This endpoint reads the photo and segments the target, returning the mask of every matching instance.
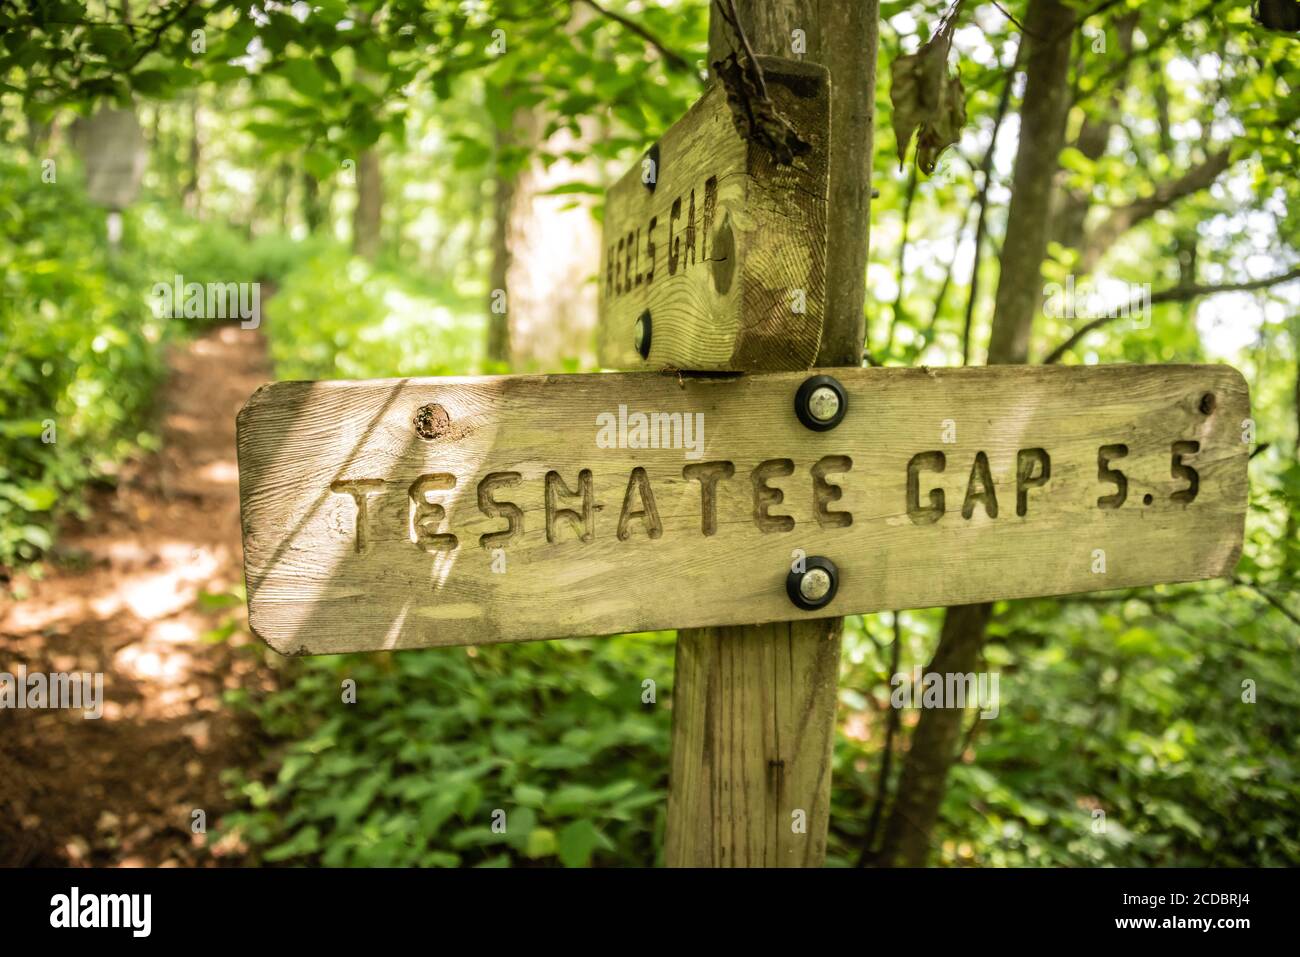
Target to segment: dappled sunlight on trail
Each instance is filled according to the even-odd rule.
[[[273,680],[262,650],[248,635],[238,591],[242,586],[237,472],[234,445],[235,416],[245,399],[270,376],[264,343],[258,332],[223,326],[172,349],[170,381],[160,395],[163,450],[148,460],[126,466],[117,490],[91,494],[89,515],[65,529],[55,552],[35,574],[23,574],[10,584],[18,600],[0,597],[0,671],[103,672],[103,716],[87,721],[80,710],[9,710],[0,717],[0,864],[205,865],[222,862],[191,829],[195,810],[202,810],[210,832],[226,805],[220,773],[226,767],[246,766],[253,753],[250,724],[222,703],[225,691],[266,686]]]

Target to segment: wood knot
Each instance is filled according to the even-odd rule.
[[[446,410],[440,404],[425,404],[416,412],[413,422],[416,433],[422,438],[428,440],[433,440],[446,435],[450,428],[451,420]]]

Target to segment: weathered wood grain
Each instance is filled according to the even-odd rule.
[[[672,866],[822,866],[830,812],[830,759],[833,747],[842,618],[836,617],[765,625],[679,630],[673,703],[672,761],[665,834],[665,864]],[[795,37],[809,41],[798,56],[826,65],[832,84],[830,144],[827,151],[829,198],[826,220],[825,315],[815,365],[861,366],[871,175],[873,112],[879,5],[877,0],[848,4],[825,0],[738,0],[733,7],[755,51],[783,55]],[[709,61],[725,60],[737,45],[735,32],[715,3],[710,14]],[[792,815],[798,812],[806,818],[802,835]],[[744,371],[765,371],[759,364]]]
[[[667,866],[719,867],[822,866],[825,856],[841,618],[692,629],[680,635],[676,646],[670,786],[664,855]]]
[[[1227,575],[1241,552],[1248,449],[1240,433],[1249,409],[1245,380],[1227,366],[1108,366],[1079,368],[831,369],[848,391],[848,415],[832,432],[812,433],[795,420],[792,397],[807,373],[685,378],[639,373],[273,384],[258,391],[239,415],[237,442],[251,627],[274,648],[296,654],[467,644],[820,617],[792,606],[783,586],[795,549],[831,558],[840,568],[839,594],[820,616],[1127,587]],[[687,446],[704,429],[696,448],[599,447],[601,415],[617,418],[622,404],[632,426],[635,412],[677,415]],[[1126,497],[1118,506],[1115,469],[1127,480]],[[909,510],[909,462],[917,479]]]
[[[829,83],[826,68],[813,64],[764,56],[767,83],[773,101],[813,149],[790,166],[778,165],[768,151],[742,139],[735,128],[723,88],[715,83],[645,156],[654,166],[639,162],[607,193],[599,286],[600,361],[610,368],[659,370],[668,367],[701,371],[808,368],[815,362],[824,317],[829,125]],[[651,319],[650,351],[644,360],[636,349],[635,321],[648,311]],[[653,170],[653,190],[645,180]]]

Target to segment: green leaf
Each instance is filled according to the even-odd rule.
[[[265,860],[272,862],[278,862],[315,853],[320,849],[320,832],[314,825],[310,825],[295,833],[289,840],[267,850],[263,856]]]
[[[21,533],[22,539],[42,551],[48,551],[53,545],[53,539],[49,531],[41,526],[33,525],[22,526]]]
[[[91,46],[95,51],[112,58],[130,46],[129,31],[123,26],[97,26],[90,29],[88,34]]]
[[[583,194],[603,196],[605,191],[603,187],[594,184],[578,181],[574,181],[557,185],[539,193],[539,195],[556,195]]]
[[[535,828],[529,833],[527,843],[524,852],[525,856],[533,860],[551,856],[556,852],[556,838],[554,832],[547,828]]]
[[[593,852],[598,848],[613,850],[613,846],[590,820],[582,819],[569,824],[561,831],[558,840],[558,855],[562,863],[567,867],[584,867],[589,866]]]
[[[317,66],[311,62],[304,60],[290,60],[281,68],[281,72],[295,91],[311,99],[320,99],[324,91],[324,86]]]
[[[333,176],[337,168],[332,158],[328,154],[318,151],[308,151],[303,158],[303,164],[312,176],[321,181],[326,180]]]
[[[55,488],[44,485],[30,485],[26,486],[6,486],[4,492],[7,497],[25,511],[32,512],[41,512],[50,509],[58,499],[58,492]]]
[[[522,806],[536,808],[542,807],[547,793],[540,788],[525,784],[518,784],[514,790],[514,797],[517,803]]]
[[[158,95],[166,88],[170,74],[162,70],[152,69],[137,72],[131,75],[130,80],[133,89],[150,96]]]

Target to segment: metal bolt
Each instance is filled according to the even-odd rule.
[[[634,328],[634,345],[637,352],[643,359],[648,359],[651,345],[652,331],[651,313],[647,309],[637,318]]]
[[[813,568],[803,575],[800,581],[799,587],[801,595],[810,602],[820,601],[831,590],[831,580],[829,575],[823,568]]]
[[[660,173],[660,167],[661,161],[659,143],[654,143],[643,158],[643,162],[648,163],[648,168],[643,166],[642,182],[652,195],[655,191]],[[647,179],[646,172],[650,174]]]
[[[793,604],[804,610],[816,610],[825,606],[834,598],[838,585],[838,571],[835,565],[830,559],[819,556],[805,558],[802,571],[791,570],[787,577],[787,593]]]
[[[795,412],[801,423],[811,430],[821,432],[835,428],[843,419],[847,411],[847,395],[841,383],[830,375],[816,375],[805,380],[796,392],[795,401]]]
[[[832,419],[840,409],[840,400],[838,394],[828,386],[820,386],[812,391],[808,401],[809,410],[814,418],[824,422]]]

